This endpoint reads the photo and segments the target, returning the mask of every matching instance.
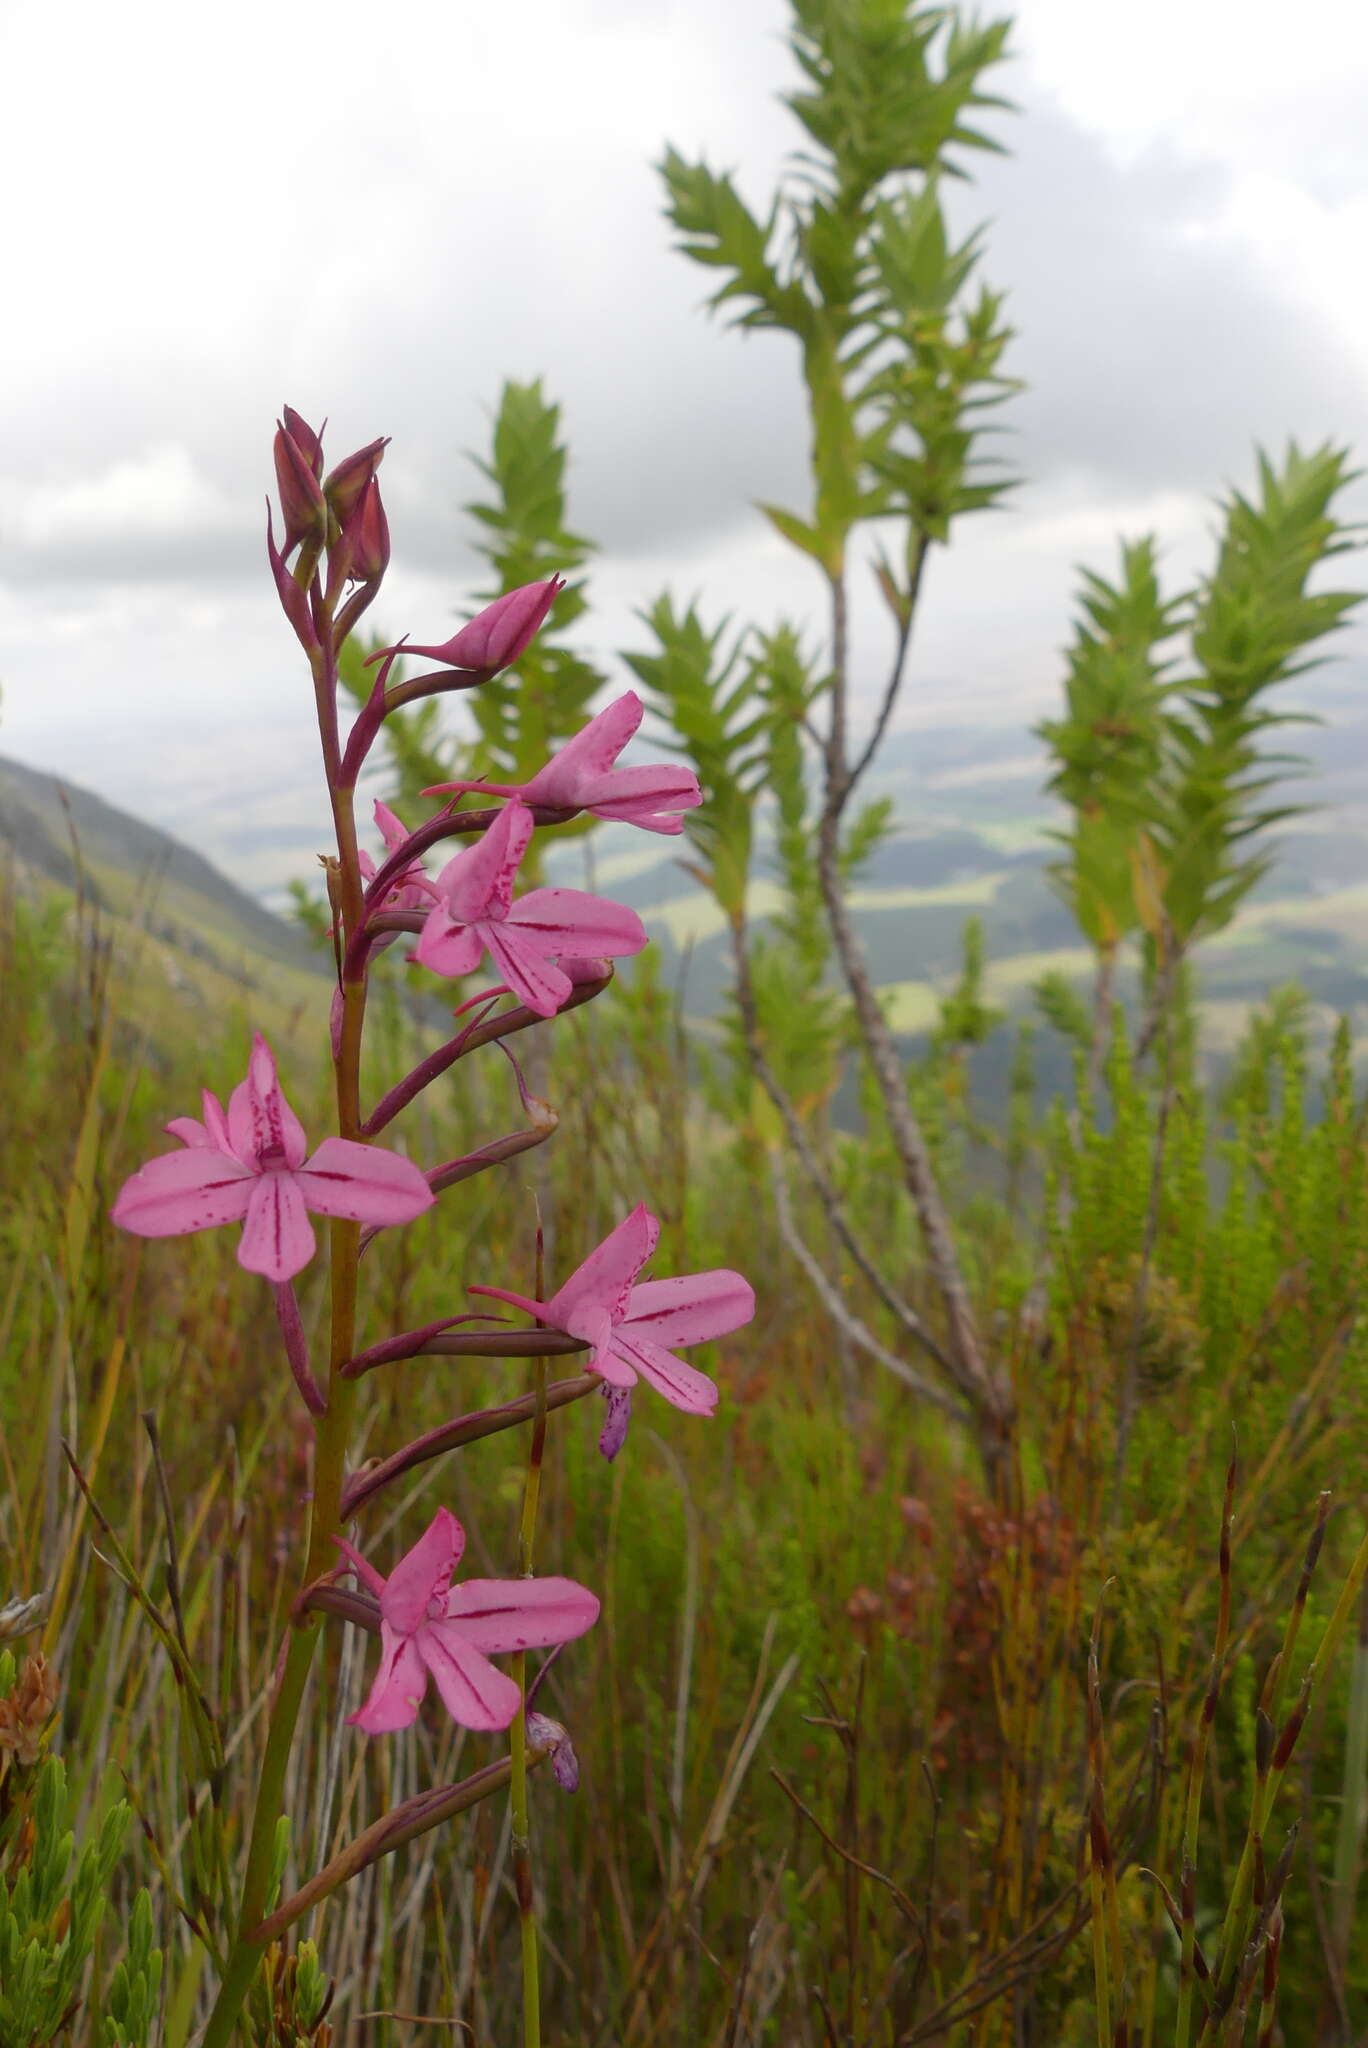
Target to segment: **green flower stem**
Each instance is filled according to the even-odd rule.
[[[276,1829],[284,1804],[284,1784],[302,1700],[320,1629],[319,1613],[299,1609],[272,1706],[254,1812],[236,1934],[201,2048],[228,2048],[239,2013],[261,1962],[262,1943],[251,1936],[266,1915]],[[355,1350],[356,1312],[360,1225],[335,1218],[330,1227],[331,1328],[327,1409],[316,1422],[313,1486],[307,1553],[301,1590],[332,1568],[337,1559],[333,1539],[342,1527],[341,1506],[356,1388],[340,1371]],[[364,972],[343,985],[343,1016],[335,1072],[339,1135],[354,1139],[360,1136],[360,1054],[366,990]],[[341,875],[344,929],[350,934],[363,911],[352,792],[333,790]]]
[[[513,1674],[522,1698],[510,1731],[510,1791],[512,1854],[519,1913],[523,1988],[524,2048],[541,2048],[539,1963],[530,1841],[526,1722],[526,1655],[522,1651],[515,1657]],[[532,1574],[548,1408],[547,1404],[548,1360],[537,1360],[535,1372],[535,1404],[519,1536],[519,1572],[525,1578]]]

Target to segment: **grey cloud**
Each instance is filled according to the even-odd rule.
[[[346,236],[327,248],[306,307],[269,294],[228,351],[206,332],[174,362],[123,356],[106,363],[79,403],[49,412],[47,429],[15,420],[5,458],[22,479],[103,466],[178,434],[228,515],[147,532],[120,526],[0,550],[0,580],[244,584],[261,579],[262,496],[270,479],[269,432],[282,398],[333,421],[328,443],[339,452],[383,431],[396,437],[384,473],[397,559],[462,583],[473,573],[469,528],[458,508],[480,488],[465,451],[483,447],[502,378],[541,376],[563,411],[572,450],[571,519],[618,559],[696,552],[754,498],[801,503],[807,443],[794,346],[788,337],[735,335],[701,309],[714,277],[672,252],[655,173],[589,134],[562,175],[527,156],[500,167],[498,205],[472,203],[468,164],[439,163],[417,150],[385,156],[388,204],[404,223],[401,251],[382,275],[348,256]],[[1225,188],[1217,171],[1159,152],[1125,168],[1026,80],[1017,83],[1022,116],[995,124],[1014,154],[974,165],[978,182],[954,195],[964,223],[991,215],[984,275],[1008,287],[1020,335],[1010,365],[1030,387],[1002,413],[1008,458],[1039,482],[1078,477],[1106,495],[1213,486],[1246,469],[1251,440],[1368,434],[1368,383],[1345,349],[1239,242],[1213,228]],[[751,72],[726,72],[703,133],[695,111],[682,114],[673,140],[723,166],[740,161],[743,189],[762,204],[773,164],[798,134]],[[781,13],[742,8],[757,59]],[[721,0],[707,0],[708,33],[722,33]]]
[[[984,275],[1010,291],[1010,314],[1020,333],[1009,366],[1029,387],[1009,409],[1023,470],[1040,480],[1072,473],[1104,489],[1215,488],[1232,474],[1247,474],[1252,442],[1279,448],[1288,435],[1311,442],[1368,435],[1368,369],[1217,221],[1227,186],[1222,172],[1156,148],[1129,167],[1116,164],[1098,141],[1050,104],[1032,104],[1012,132],[1013,157],[986,166],[973,190],[956,198],[961,219],[990,217]]]

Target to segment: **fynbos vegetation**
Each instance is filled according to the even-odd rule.
[[[1368,1501],[1368,1168],[1351,1022],[1324,1040],[1296,988],[1272,989],[1219,1066],[1203,1049],[1202,956],[1278,857],[1296,682],[1359,600],[1325,574],[1346,548],[1347,451],[1290,447],[1219,501],[1211,561],[1193,589],[1168,587],[1158,535],[1125,538],[1114,578],[1086,571],[1045,747],[1058,824],[1052,878],[1094,965],[1091,988],[1047,975],[1028,1018],[994,1006],[979,923],[920,1043],[897,1035],[855,899],[900,814],[872,785],[916,670],[919,604],[965,520],[1004,511],[1011,480],[992,452],[1013,393],[1010,321],[976,234],[957,242],[942,195],[1009,132],[993,83],[1009,29],[906,0],[791,0],[798,153],[768,202],[669,147],[659,167],[666,217],[721,313],[802,382],[810,428],[808,496],[761,513],[810,566],[822,624],[718,616],[705,594],[643,593],[625,688],[593,641],[592,540],[575,529],[561,413],[538,381],[504,387],[471,514],[489,582],[455,632],[426,644],[366,637],[391,554],[378,440],[330,467],[314,427],[288,407],[277,429],[269,570],[313,692],[336,839],[303,912],[332,980],[272,970],[240,993],[189,948],[171,979],[147,907],[78,870],[75,889],[15,875],[0,899],[0,1126],[10,1167],[0,1217],[0,2048],[388,2048],[425,2037],[580,2048],[1121,2048],[1352,2047],[1368,2026]],[[569,885],[562,846],[605,821],[671,840],[726,935],[728,994],[714,1029],[693,1029],[634,909]],[[860,672],[851,622],[869,605],[887,636],[881,673]],[[1004,1105],[980,1099],[980,1054],[1011,1034]]]

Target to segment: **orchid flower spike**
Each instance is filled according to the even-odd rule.
[[[455,1587],[450,1583],[465,1546],[464,1529],[451,1511],[440,1507],[428,1529],[385,1579],[345,1538],[334,1538],[363,1584],[380,1601],[381,1663],[368,1699],[349,1720],[371,1735],[399,1730],[413,1724],[431,1676],[449,1713],[459,1724],[478,1731],[507,1728],[522,1705],[519,1685],[488,1662],[489,1655],[553,1646],[581,1637],[598,1619],[601,1603],[589,1590],[564,1577],[468,1580]]]
[[[424,656],[453,668],[492,675],[516,662],[538,633],[556,597],[565,587],[564,579],[554,577],[548,581],[535,582],[506,593],[476,615],[447,642],[440,645],[403,645],[404,654]],[[369,657],[367,665],[396,650],[384,649]]]
[[[278,1284],[290,1280],[310,1262],[317,1244],[306,1211],[379,1225],[407,1223],[430,1207],[435,1199],[423,1173],[412,1161],[390,1150],[337,1137],[326,1138],[307,1161],[304,1130],[280,1089],[273,1055],[260,1033],[254,1037],[247,1077],[233,1091],[226,1111],[212,1091],[203,1091],[203,1119],[177,1118],[165,1127],[185,1149],[154,1157],[124,1184],[112,1209],[113,1222],[139,1236],[175,1236],[239,1220],[244,1224],[237,1257],[243,1267]]]
[[[615,1456],[626,1433],[628,1406],[611,1398],[643,1378],[678,1409],[706,1416],[714,1411],[719,1393],[712,1379],[672,1355],[671,1345],[687,1346],[728,1334],[752,1319],[755,1303],[753,1289],[740,1274],[725,1268],[637,1284],[637,1276],[653,1255],[659,1236],[659,1221],[641,1204],[592,1252],[546,1304],[497,1288],[474,1286],[468,1291],[516,1305],[545,1325],[592,1345],[587,1369],[602,1376],[611,1401],[603,1445],[605,1456]]]
[[[456,977],[474,972],[487,951],[507,987],[540,1017],[551,1017],[568,999],[573,987],[571,976],[553,963],[562,956],[606,958],[634,955],[648,943],[644,927],[634,911],[582,891],[560,888],[535,889],[514,902],[512,893],[516,872],[534,830],[532,813],[516,801],[504,807],[486,833],[447,862],[432,888],[437,900],[427,918],[411,959],[443,976]]]
[[[703,799],[695,773],[682,765],[664,764],[617,768],[614,761],[640,727],[644,707],[637,693],[630,690],[599,713],[539,770],[529,782],[517,788],[487,783],[453,783],[437,785],[422,792],[427,796],[472,791],[519,796],[525,804],[590,812],[603,820],[627,822],[661,834],[677,834],[684,828],[681,812],[698,806]]]

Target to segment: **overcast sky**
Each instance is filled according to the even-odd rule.
[[[383,476],[396,559],[374,623],[427,641],[446,637],[476,573],[460,508],[502,378],[542,376],[563,407],[573,450],[571,521],[597,539],[595,651],[642,643],[630,614],[667,583],[716,611],[819,617],[813,576],[747,507],[753,498],[801,502],[803,434],[791,342],[732,334],[701,313],[708,277],[672,253],[652,164],[667,143],[735,170],[758,206],[799,132],[773,96],[789,79],[783,0],[332,0],[325,11],[251,0],[211,11],[179,1],[0,0],[0,63],[10,88],[0,141],[10,293],[0,405],[0,751],[57,771],[187,838],[254,888],[303,872],[326,837],[305,669],[271,596],[261,545],[272,426],[282,400],[330,426],[332,452],[391,433]],[[982,162],[960,213],[991,220],[984,277],[1008,289],[1020,338],[1009,365],[1030,387],[1011,409],[1010,458],[1031,481],[1009,513],[967,523],[930,578],[910,716],[1028,723],[1056,688],[1076,561],[1108,567],[1116,532],[1160,531],[1176,581],[1203,559],[1211,495],[1250,476],[1252,443],[1335,438],[1368,452],[1368,11],[1356,0],[1303,0],[1293,15],[1270,0],[1021,0],[1013,61],[996,79],[1020,110],[995,122],[1012,156]],[[882,622],[871,607],[855,650],[873,668]]]

